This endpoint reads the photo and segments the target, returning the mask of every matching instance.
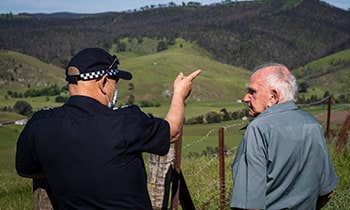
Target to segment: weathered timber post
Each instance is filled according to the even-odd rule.
[[[149,166],[150,170],[149,182],[150,186],[150,194],[153,210],[160,210],[167,209],[170,191],[171,180],[173,172],[172,166],[175,156],[173,147],[171,147],[167,155],[163,156],[152,154],[150,156]]]
[[[172,210],[178,210],[179,203],[180,185],[180,180],[179,176],[181,171],[181,164],[182,146],[182,132],[181,130],[181,135],[179,139],[175,142],[175,151],[174,170],[173,184],[172,196]]]
[[[220,210],[224,210],[226,205],[225,194],[225,170],[224,155],[225,157],[224,150],[224,128],[220,128],[218,133],[219,135],[218,141],[219,143],[219,167],[220,185]]]
[[[328,98],[328,103],[327,118],[327,122],[325,136],[327,141],[329,141],[330,135],[330,126],[331,110],[331,106],[332,100],[330,95]]]
[[[345,145],[347,136],[347,133],[350,127],[350,112],[347,116],[346,120],[345,120],[341,130],[339,134],[338,140],[336,145],[336,149],[337,153],[338,154],[343,146]]]
[[[50,199],[50,192],[46,179],[33,179],[33,209],[36,210],[52,210],[54,209],[52,203]]]

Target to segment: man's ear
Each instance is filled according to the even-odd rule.
[[[270,92],[270,98],[269,98],[271,105],[273,105],[278,104],[280,99],[280,95],[279,91],[275,90],[276,89],[271,89]]]
[[[104,76],[100,79],[97,81],[98,85],[99,88],[101,92],[105,95],[107,93],[106,91],[107,77],[106,75]]]

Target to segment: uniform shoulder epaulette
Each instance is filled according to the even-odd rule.
[[[63,115],[62,109],[59,107],[46,107],[34,113],[32,117],[33,119],[34,120],[43,119],[54,116],[56,117],[59,116],[59,117]]]
[[[45,107],[40,110],[44,111],[48,111],[54,109],[54,107]]]
[[[50,114],[50,110],[53,110],[48,108],[47,108],[43,108],[35,112],[34,113],[31,117],[31,121],[35,121],[40,119],[47,118]]]
[[[114,111],[126,109],[130,108],[134,108],[138,106],[134,105],[131,105],[130,104],[126,105],[123,105],[118,107],[114,107],[113,109]]]

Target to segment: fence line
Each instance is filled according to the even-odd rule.
[[[219,130],[218,128],[214,128],[216,129],[212,129],[208,131],[208,133],[199,139],[187,144],[181,148],[183,149],[184,150],[185,150],[193,146],[193,145],[201,143],[209,138],[211,134]],[[229,125],[224,126],[222,127],[226,130],[233,127],[244,125],[247,123],[245,122],[241,122],[243,123],[237,123]]]
[[[213,129],[209,131],[206,135],[199,139],[194,141],[191,143],[185,145],[182,149],[184,150],[189,148],[190,147],[191,147],[196,144],[200,143],[209,138],[210,134],[213,133],[213,132],[219,130],[217,129]]]
[[[198,176],[203,170],[209,167],[210,167],[214,160],[216,160],[218,158],[218,154],[214,154],[212,158],[206,163],[204,167],[199,167],[201,168],[197,171],[195,173],[186,175],[188,177],[194,176]]]

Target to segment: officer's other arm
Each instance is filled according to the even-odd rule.
[[[184,117],[184,112],[185,100],[189,95],[191,91],[192,87],[192,81],[200,74],[201,70],[196,70],[188,76],[184,76],[181,72],[177,77],[174,82],[174,91],[170,107],[166,117],[166,119],[169,123],[170,127],[170,141],[173,142],[177,140],[179,138],[181,130],[183,125]]]
[[[333,191],[330,192],[325,195],[319,196],[317,200],[317,205],[316,210],[318,210],[324,207],[327,202],[328,204],[328,201],[332,198],[333,194]]]
[[[30,120],[21,133],[17,142],[16,151],[15,164],[16,170],[18,175],[27,178],[38,179],[46,177],[40,165],[34,152],[31,136]]]

